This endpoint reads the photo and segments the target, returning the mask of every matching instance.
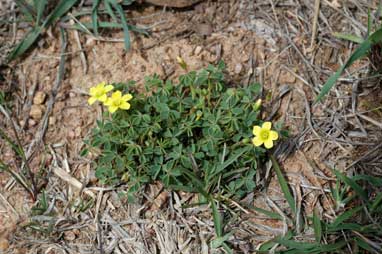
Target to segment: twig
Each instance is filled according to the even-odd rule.
[[[320,11],[320,0],[315,0],[314,11],[314,15],[313,19],[312,30],[311,41],[310,48],[313,49],[313,45],[314,47],[317,31],[318,19]]]

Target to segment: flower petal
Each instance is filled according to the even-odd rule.
[[[119,107],[120,108],[126,110],[130,109],[130,104],[127,102],[123,101]]]
[[[94,97],[90,97],[88,100],[89,105],[91,105],[95,103],[97,99]]]
[[[262,126],[263,129],[271,130],[272,124],[271,122],[264,122]]]
[[[259,136],[260,130],[261,132],[261,127],[259,126],[254,126],[253,129],[253,135],[258,136]]]
[[[271,130],[270,133],[270,139],[273,140],[277,140],[279,137],[278,132]]]
[[[114,89],[114,86],[112,85],[106,85],[105,87],[105,91],[106,93]]]
[[[120,99],[122,96],[121,91],[117,91],[113,93],[112,96],[113,99]]]
[[[122,100],[127,101],[131,100],[133,97],[131,94],[125,94],[122,98]]]
[[[110,113],[113,113],[119,108],[115,106],[111,106],[109,107],[108,108],[108,109]]]
[[[107,99],[104,103],[105,106],[111,106],[112,104],[112,99],[111,98],[107,98]]]
[[[252,143],[256,146],[261,146],[263,143],[263,139],[262,141],[259,137],[255,137],[252,139]]]
[[[273,147],[273,141],[270,139],[269,139],[265,141],[264,144],[265,148],[270,149]]]
[[[91,96],[94,96],[95,95],[97,91],[96,87],[91,87],[89,91],[91,92],[89,92]]]
[[[102,102],[106,102],[107,100],[108,99],[106,94],[104,94],[97,99]]]

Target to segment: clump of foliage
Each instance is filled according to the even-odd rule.
[[[31,1],[23,0],[16,0],[15,2],[22,16],[22,20],[28,23],[31,27],[26,34],[10,53],[8,57],[9,61],[13,60],[20,56],[35,45],[38,40],[45,32],[48,28],[55,25],[60,21],[59,28],[73,28],[97,37],[100,29],[123,29],[124,35],[125,50],[130,49],[130,31],[147,34],[146,30],[138,28],[128,23],[125,13],[124,7],[133,4],[135,0],[125,0],[121,1],[113,0],[93,0],[91,9],[82,6],[84,1],[76,0],[61,0],[54,4],[46,0],[35,0]],[[91,23],[82,23],[78,20],[85,16],[91,16]],[[70,25],[68,20],[75,20],[77,24]],[[72,13],[69,11],[75,8]]]
[[[100,148],[102,152],[97,161],[96,176],[104,183],[114,184],[123,181],[128,182],[130,198],[138,191],[143,184],[158,180],[171,189],[206,194],[222,192],[229,194],[238,199],[255,188],[254,178],[258,163],[265,159],[265,148],[255,147],[250,140],[253,136],[252,127],[263,122],[259,118],[259,106],[255,99],[259,96],[260,84],[254,84],[244,88],[227,88],[224,82],[224,64],[220,63],[217,67],[210,66],[197,72],[193,71],[180,77],[177,85],[168,80],[164,82],[156,76],[146,78],[144,93],[133,93],[134,83],[116,84],[115,88],[123,93],[132,93],[131,108],[127,111],[121,110],[98,121],[89,144],[93,147]]]

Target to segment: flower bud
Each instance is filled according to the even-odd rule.
[[[262,100],[260,99],[258,99],[253,106],[253,109],[256,111],[260,109],[262,102]]]

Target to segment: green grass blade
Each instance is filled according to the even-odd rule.
[[[353,189],[357,195],[361,197],[365,202],[368,202],[368,197],[367,193],[363,190],[361,186],[356,183],[353,179],[349,178],[337,170],[334,170],[335,175],[342,181]]]
[[[26,52],[32,45],[36,40],[40,34],[41,32],[41,28],[39,27],[35,27],[37,28],[33,28],[22,40],[11,52],[8,57],[9,62],[11,60],[12,60]]]
[[[321,242],[322,234],[322,228],[321,221],[318,215],[318,213],[316,209],[314,209],[313,216],[313,223],[315,236],[316,242],[320,243]]]
[[[24,0],[15,0],[16,5],[20,8],[20,10],[26,17],[30,22],[34,21],[35,15],[35,11],[34,13],[33,7]]]
[[[274,157],[273,155],[270,155],[273,167],[275,170],[281,189],[282,190],[287,201],[294,215],[295,213],[296,215],[296,203],[291,193],[288,185],[287,182],[282,173],[278,163]]]
[[[120,29],[123,28],[123,25],[118,23],[112,22],[98,22],[98,28],[112,28],[112,29],[116,28]],[[136,26],[128,24],[129,30],[147,35],[149,35],[149,34],[145,29],[136,27]],[[85,23],[81,23],[85,28],[94,30],[93,24],[89,22],[83,22]],[[72,28],[85,32],[86,32],[82,26],[78,24],[74,24],[73,26],[72,24]]]
[[[91,16],[92,20],[92,28],[95,35],[98,36],[98,7],[101,1],[102,0],[94,0],[93,3],[92,8],[92,12]]]
[[[118,20],[111,6],[112,2],[111,1],[113,0],[105,0],[104,3],[105,9],[108,14],[109,14],[113,21],[113,22],[117,23],[118,21]]]
[[[267,216],[272,219],[281,220],[283,219],[281,215],[277,213],[266,210],[261,208],[255,207],[251,207],[251,209],[255,210],[255,211],[263,214]]]
[[[382,192],[378,193],[373,202],[371,206],[370,211],[372,213],[378,209],[378,208],[382,207]]]
[[[215,177],[220,173],[226,168],[236,161],[241,155],[249,150],[249,149],[247,146],[236,151],[225,161],[222,164],[218,165],[216,170],[210,177],[210,178],[214,178]]]
[[[61,0],[57,6],[53,11],[47,18],[43,24],[43,27],[47,27],[49,26],[55,22],[68,12],[78,1],[79,0]]]
[[[37,25],[41,25],[40,24],[42,17],[43,14],[47,4],[47,0],[34,0],[34,3],[36,11],[37,11],[36,22]]]
[[[347,211],[337,217],[334,222],[329,225],[330,228],[332,229],[336,229],[341,224],[352,217],[361,210],[364,208],[361,206],[358,207],[354,208]]]
[[[218,210],[214,200],[212,199],[210,199],[214,224],[215,232],[217,236],[218,237],[222,237],[223,233],[223,229],[222,220],[220,213]]]
[[[124,40],[125,48],[127,51],[130,47],[131,42],[130,41],[129,27],[128,26],[124,11],[120,4],[114,3],[112,3],[113,7],[115,8],[121,19],[122,24],[124,33]]]
[[[350,34],[338,33],[333,33],[333,36],[339,39],[343,39],[346,40],[359,44],[360,44],[365,40],[361,37],[359,37],[355,35]]]
[[[315,101],[315,103],[322,100],[322,98],[326,95],[327,95],[343,72],[343,71],[351,65],[357,60],[365,56],[366,56],[372,45],[371,41],[372,40],[368,39],[364,41],[360,44],[360,45],[350,57],[345,64],[338,69],[336,73],[331,76],[326,82],[322,88],[320,92]]]
[[[382,42],[382,28],[381,28],[377,30],[372,34],[370,35],[369,40],[374,44]]]

